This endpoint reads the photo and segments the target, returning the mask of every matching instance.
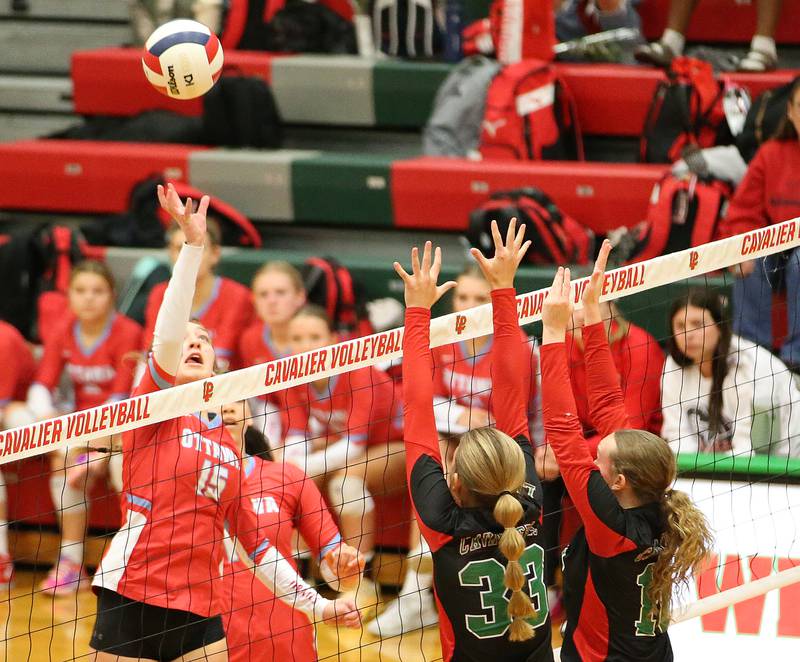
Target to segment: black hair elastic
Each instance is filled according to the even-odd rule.
[[[516,498],[516,495],[510,491],[506,490],[503,490],[498,496],[498,498],[504,495],[508,495]]]

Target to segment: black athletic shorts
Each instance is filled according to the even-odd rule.
[[[98,588],[97,615],[90,645],[95,650],[121,656],[161,661],[175,660],[192,651],[221,640],[225,637],[221,616],[204,617],[189,612],[154,606],[133,600],[107,589]]]

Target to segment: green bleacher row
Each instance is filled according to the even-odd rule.
[[[644,328],[661,342],[669,335],[667,321],[668,310],[673,300],[683,295],[689,286],[714,287],[727,294],[730,285],[723,276],[712,276],[679,281],[654,289],[625,297],[617,302],[621,310],[630,321]],[[402,301],[402,288],[389,260],[364,255],[360,257],[349,256],[340,259],[363,286],[368,299],[392,297]],[[267,260],[285,260],[297,266],[301,266],[309,254],[297,251],[276,250],[240,250],[225,256],[218,269],[221,274],[248,285],[257,269]],[[548,287],[552,282],[554,267],[522,266],[517,277],[517,291],[521,293]],[[446,256],[442,271],[442,280],[455,278],[463,266],[461,260]],[[398,260],[407,258],[408,246],[398,241]],[[433,314],[443,314],[447,312],[444,301]],[[528,333],[537,333],[535,324],[527,328]],[[575,272],[579,275],[588,275],[588,270]]]

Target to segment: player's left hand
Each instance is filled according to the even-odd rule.
[[[330,603],[324,608],[323,617],[324,622],[332,624],[341,625],[350,628],[358,628],[361,624],[361,616],[355,602],[352,598],[340,598],[329,602]]]
[[[543,344],[564,342],[567,328],[570,322],[572,314],[570,268],[559,267],[556,274],[552,285],[544,302],[542,315],[543,329]]]
[[[361,576],[364,570],[366,562],[364,555],[360,553],[357,549],[344,543],[343,542],[325,556],[324,562],[327,563],[332,572],[339,580],[340,590],[345,591],[356,590]]]
[[[582,298],[584,313],[583,326],[589,326],[602,321],[602,317],[599,304],[599,299],[603,289],[603,284],[607,262],[611,249],[611,243],[607,238],[603,243],[599,252],[594,268],[593,272],[584,290]]]
[[[405,302],[407,307],[420,307],[429,309],[448,291],[457,285],[454,281],[449,281],[441,285],[437,285],[441,267],[441,250],[438,246],[433,251],[431,242],[427,241],[424,246],[423,257],[420,264],[418,247],[413,247],[411,253],[412,273],[408,274],[398,262],[393,262],[393,267],[405,284]]]
[[[495,249],[495,256],[490,259],[485,257],[479,249],[473,247],[470,251],[493,290],[513,287],[515,274],[520,263],[532,243],[530,240],[523,243],[525,232],[525,225],[520,225],[518,232],[516,228],[517,219],[513,218],[509,224],[505,240],[503,241],[496,221],[491,221],[491,228]]]
[[[191,198],[187,198],[186,204],[182,203],[173,185],[169,183],[165,189],[160,183],[157,187],[158,200],[161,206],[181,228],[186,238],[186,243],[193,246],[204,246],[206,231],[206,215],[210,200],[209,196],[205,195],[201,198],[197,211],[194,211],[194,206]]]

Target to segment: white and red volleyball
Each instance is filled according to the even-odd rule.
[[[223,49],[217,36],[201,23],[186,19],[179,19],[168,22],[156,29],[146,42],[142,62],[145,75],[150,83],[160,92],[174,99],[185,100],[201,96],[210,90],[221,74],[223,62]]]

